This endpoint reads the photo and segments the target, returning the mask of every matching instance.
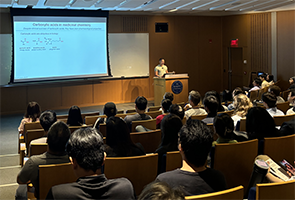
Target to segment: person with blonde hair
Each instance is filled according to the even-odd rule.
[[[236,127],[237,124],[240,119],[245,117],[248,111],[253,105],[248,97],[244,94],[240,94],[236,96],[235,95],[234,102],[233,102],[235,109],[232,118],[234,121],[234,126]]]

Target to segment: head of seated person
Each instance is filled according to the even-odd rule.
[[[148,184],[141,193],[138,198],[138,200],[184,200],[185,198],[184,194],[179,189],[171,188],[167,183],[163,182],[153,182],[149,184]]]
[[[263,94],[262,97],[263,104],[268,110],[268,108],[272,108],[276,107],[276,103],[277,99],[275,95],[275,94],[268,92],[267,92]]]
[[[103,112],[104,112],[104,113],[107,117],[108,118],[112,116],[115,116],[117,113],[116,105],[112,102],[109,102],[105,104]]]
[[[280,96],[280,94],[281,90],[279,86],[275,85],[271,85],[268,90],[269,92],[274,94],[276,97]]]
[[[117,117],[111,117],[107,120],[106,125],[106,152],[108,156],[124,157],[125,156],[136,156],[143,155],[146,153],[145,152],[133,143],[131,139],[129,129],[127,125],[121,118]]]
[[[101,168],[104,162],[106,155],[104,150],[104,146],[103,139],[96,129],[87,127],[88,128],[81,128],[75,131],[71,136],[67,144],[66,149],[70,158],[70,160],[73,166],[74,171],[77,177],[81,177],[88,176],[101,173]]]
[[[208,115],[209,116],[213,117],[217,115],[218,108],[219,104],[217,98],[215,96],[211,95],[207,96],[206,96],[203,101],[204,106],[206,111],[207,111]]]
[[[275,123],[273,118],[264,108],[258,107],[253,107],[248,110],[248,112],[246,116],[246,131],[249,139],[262,139],[265,137],[275,137],[279,136],[278,131],[275,127]]]
[[[172,103],[174,99],[174,97],[173,93],[169,92],[166,92],[163,97],[163,99],[169,99]]]
[[[41,109],[40,105],[36,102],[29,102],[29,103],[26,110],[24,117],[27,118],[33,119],[32,120],[32,122],[34,122],[38,119],[39,119],[41,113]]]
[[[68,127],[65,123],[61,121],[57,121],[51,126],[48,132],[47,138],[48,148],[48,152],[55,155],[61,155],[65,154],[65,147],[68,141],[71,134],[71,133]]]
[[[182,120],[184,117],[184,111],[182,107],[176,104],[172,104],[169,109],[169,111],[171,114],[175,114],[176,115]]]
[[[260,87],[261,87],[262,82],[261,79],[257,78],[253,81],[253,86]]]
[[[216,133],[218,134],[219,138],[221,138],[227,140],[232,140],[234,136],[234,122],[231,117],[227,114],[226,113],[222,113],[220,114],[219,114],[214,118],[213,125]]]
[[[239,87],[238,87],[234,89],[232,93],[232,97],[234,100],[234,97],[240,94],[245,94],[245,92]]]
[[[40,123],[46,134],[46,136],[48,131],[52,125],[53,124],[57,121],[56,114],[54,111],[50,110],[47,110],[43,112],[40,117]]]
[[[183,161],[183,168],[189,171],[201,171],[206,169],[206,165],[207,157],[211,149],[212,144],[213,140],[213,135],[211,129],[203,122],[199,120],[195,120],[189,119],[185,125],[181,129],[179,132],[179,148]]]
[[[220,112],[224,111],[224,109],[221,103],[220,95],[216,91],[212,90],[213,91],[209,91],[205,93],[205,97],[204,98],[208,97],[209,96],[213,96],[217,99],[218,105],[218,112]]]
[[[199,103],[201,99],[201,96],[199,92],[194,90],[193,90],[189,93],[189,97],[188,99],[191,106],[194,107],[198,106]]]
[[[267,75],[265,73],[261,73],[263,74],[259,75],[259,79],[260,78],[262,82],[266,80]]]
[[[83,122],[80,108],[79,107],[74,105],[75,106],[73,106],[69,109],[68,116],[67,124],[70,126],[79,126],[83,125]]]
[[[178,133],[182,126],[182,121],[177,115],[173,114],[169,114],[164,117],[161,123],[161,126],[162,138],[160,146],[156,151],[156,153],[165,153],[168,151],[177,151],[178,149]]]
[[[240,94],[236,96],[235,96],[233,104],[235,109],[234,111],[234,115],[237,115],[241,117],[245,117],[248,111],[253,105],[248,97],[244,94]]]
[[[169,109],[172,104],[172,103],[170,99],[163,99],[161,103],[162,111],[163,109],[164,113],[168,113],[169,111]]]
[[[144,96],[138,96],[135,101],[135,108],[136,110],[139,114],[143,114],[145,111],[146,110],[148,101],[147,100]]]
[[[274,76],[270,74],[269,73],[266,77],[266,81],[270,82],[274,82]]]

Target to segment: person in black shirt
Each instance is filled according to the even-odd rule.
[[[135,199],[134,190],[130,181],[125,178],[121,178],[108,180],[101,172],[101,167],[103,164],[106,157],[104,150],[103,138],[100,135],[95,128],[81,128],[74,132],[71,136],[66,147],[74,171],[77,177],[79,177],[77,181],[73,183],[58,185],[52,187],[47,195],[46,199]]]
[[[207,157],[211,149],[213,138],[213,134],[210,128],[203,122],[196,120],[189,119],[179,132],[179,147],[180,153],[182,157],[182,168],[160,174],[155,180],[165,182],[172,188],[178,187],[184,192],[185,196],[204,194],[214,192],[221,191],[226,189],[226,184],[224,176],[220,172],[210,168],[206,168],[206,163]]]

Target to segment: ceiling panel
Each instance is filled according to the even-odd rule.
[[[295,7],[294,2],[286,1],[282,2],[275,2],[271,5],[264,5],[263,7],[259,7],[257,10],[257,8],[254,10],[259,11],[264,11],[269,10],[275,8],[281,7],[289,4],[293,4],[294,6],[293,10],[294,8],[295,10]]]
[[[18,0],[17,4],[20,5],[32,5],[33,6],[37,4],[39,0]]]
[[[143,5],[143,4],[147,2],[147,0],[132,0],[128,1],[125,1],[127,2],[123,4],[119,7],[122,8],[129,8],[133,9]]]
[[[0,0],[0,4],[7,4],[11,5],[13,0]]]
[[[240,11],[250,11],[248,10],[252,11],[257,10],[257,9],[265,7],[270,6],[274,4],[280,3],[281,4],[282,2],[286,2],[286,0],[285,1],[279,0],[271,0],[267,1],[259,1],[257,2],[253,5],[249,5],[245,6],[242,8],[240,8]]]
[[[98,1],[96,0],[85,0],[87,1],[83,0],[77,0],[70,6],[75,7],[89,7],[93,5]]]
[[[99,7],[106,9],[104,8],[113,8],[120,5],[123,1],[124,3],[124,0],[103,0],[101,1],[94,6]]]
[[[158,0],[146,5],[143,7],[137,10],[159,10],[159,6],[160,7],[166,4],[175,2],[175,0]],[[180,0],[176,0],[178,1]]]
[[[53,6],[60,7],[64,7],[71,1],[69,0],[46,0],[45,5],[46,6]]]

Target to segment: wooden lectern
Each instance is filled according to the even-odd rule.
[[[163,78],[154,77],[154,105],[157,106],[161,105],[161,102],[165,93],[169,92],[173,93],[174,97],[173,103],[177,103],[186,102],[188,101],[188,78],[189,78],[188,74],[174,74],[172,75],[167,75]]]

